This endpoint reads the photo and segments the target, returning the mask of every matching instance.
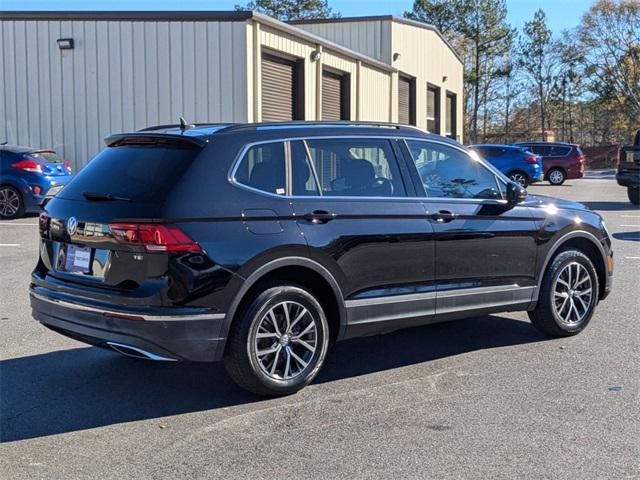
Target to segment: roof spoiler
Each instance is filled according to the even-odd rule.
[[[108,147],[114,147],[130,145],[142,146],[147,145],[165,145],[180,146],[186,148],[203,148],[207,143],[205,139],[191,136],[187,136],[175,134],[142,132],[134,132],[132,133],[122,133],[110,135],[104,139],[105,143]]]

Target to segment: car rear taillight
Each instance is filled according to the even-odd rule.
[[[586,156],[584,154],[580,154],[579,156],[578,154],[577,160],[582,163],[583,162],[586,160]]]
[[[29,172],[42,173],[42,169],[41,165],[34,161],[30,160],[23,160],[12,164],[11,167],[15,169]]]
[[[108,225],[114,237],[119,243],[136,244],[144,246],[147,252],[153,253],[164,252],[201,252],[202,250],[200,246],[184,233],[181,229],[174,225],[143,223],[114,223]]]
[[[70,160],[64,160],[64,165],[69,174],[70,172],[71,174],[72,170],[71,165],[69,161]]]
[[[538,163],[538,158],[534,156],[529,156],[524,158],[525,162],[529,163],[534,164]]]

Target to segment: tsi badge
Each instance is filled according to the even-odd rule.
[[[67,230],[70,236],[75,235],[75,234],[77,230],[78,223],[76,218],[73,216],[67,220]]]

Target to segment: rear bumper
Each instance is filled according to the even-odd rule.
[[[33,317],[47,327],[59,333],[91,345],[133,353],[137,350],[145,353],[145,357],[158,360],[217,361],[221,359],[224,348],[225,338],[219,338],[225,314],[218,313],[189,315],[168,315],[142,314],[138,311],[130,312],[80,303],[38,287],[31,287],[30,294]]]
[[[616,173],[616,178],[618,185],[626,187],[636,187],[640,186],[640,172],[634,172],[625,171]]]

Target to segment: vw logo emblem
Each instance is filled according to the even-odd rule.
[[[75,235],[75,234],[77,230],[78,223],[76,218],[72,216],[67,221],[67,228],[69,235]]]

